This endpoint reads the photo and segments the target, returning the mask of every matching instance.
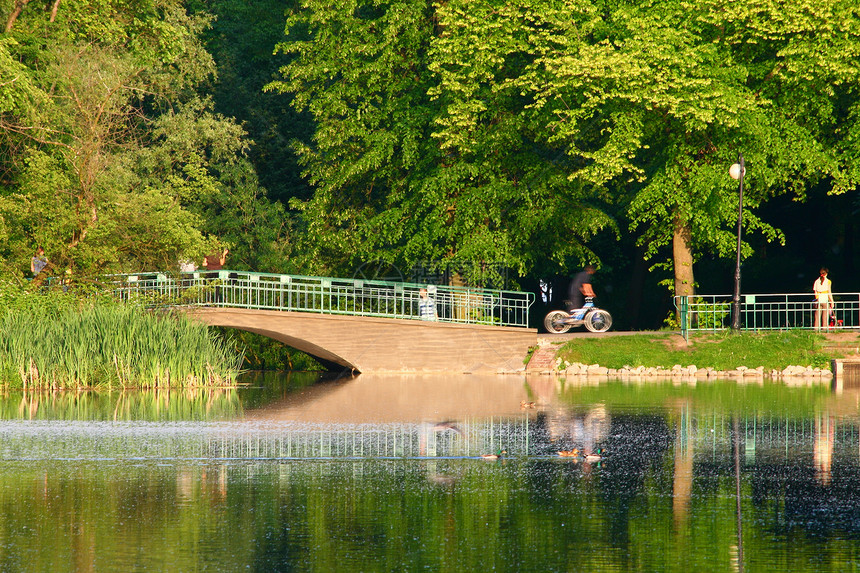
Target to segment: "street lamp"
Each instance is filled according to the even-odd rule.
[[[736,265],[734,279],[734,291],[732,301],[732,330],[736,332],[740,330],[740,283],[741,273],[740,269],[741,261],[741,242],[742,220],[743,188],[743,183],[745,172],[745,164],[743,156],[739,152],[738,162],[734,164],[730,167],[729,173],[732,178],[739,181],[739,199],[737,229],[737,238]]]

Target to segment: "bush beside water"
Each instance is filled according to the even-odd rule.
[[[99,296],[80,297],[56,292],[29,293],[4,284],[0,289],[0,384],[9,387],[38,388],[70,388],[100,386],[141,387],[232,386],[241,367],[242,357],[225,341],[204,325],[179,314],[152,312],[135,305],[120,304]]]

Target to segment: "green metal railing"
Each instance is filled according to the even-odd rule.
[[[420,289],[426,289],[428,285],[400,282],[271,274],[239,271],[222,270],[207,272],[179,273],[142,273],[110,276],[115,292],[123,299],[141,299],[149,305],[199,305],[253,309],[293,311],[345,315],[419,320]],[[440,322],[528,327],[529,309],[534,301],[533,293],[435,285],[435,294],[431,293]]]
[[[811,293],[798,294],[757,294],[741,295],[740,324],[742,330],[754,330],[814,329],[817,305]],[[674,304],[679,313],[682,334],[686,338],[690,332],[701,331],[717,331],[730,329],[732,295],[674,296]],[[830,329],[860,329],[860,293],[834,293],[831,316],[826,317],[826,324],[833,323]]]

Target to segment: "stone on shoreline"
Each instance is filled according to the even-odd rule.
[[[636,380],[654,378],[668,378],[688,381],[692,383],[699,381],[721,379],[751,380],[760,382],[766,378],[790,380],[795,379],[830,379],[833,375],[830,370],[796,365],[789,366],[781,370],[772,369],[767,371],[761,366],[754,368],[743,366],[730,370],[716,370],[710,367],[700,368],[695,365],[684,366],[677,364],[670,369],[659,367],[631,366],[627,365],[618,369],[612,369],[595,364],[570,363],[557,358],[553,367],[543,370],[539,373],[569,376],[580,376],[618,378],[624,380]]]

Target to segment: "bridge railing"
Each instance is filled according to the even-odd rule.
[[[429,287],[424,284],[370,280],[286,275],[223,270],[183,273],[141,273],[110,276],[114,290],[122,299],[142,299],[146,304],[163,305],[200,305],[268,310],[276,310],[420,320],[419,304],[420,290]],[[534,293],[435,285],[436,291],[433,296],[439,322],[527,327],[530,307],[534,301]]]
[[[750,294],[740,296],[740,325],[742,330],[754,330],[814,329],[817,305],[811,293],[794,294]],[[689,332],[727,330],[731,325],[732,295],[674,296],[675,307],[679,312],[682,333],[686,338]],[[839,293],[833,295],[832,311],[824,323],[832,329],[860,329],[860,293]]]

